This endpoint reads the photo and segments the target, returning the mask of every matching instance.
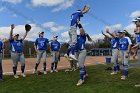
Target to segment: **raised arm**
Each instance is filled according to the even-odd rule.
[[[85,33],[88,40],[88,41],[93,42],[93,41],[89,35],[90,34]]]
[[[111,39],[111,37],[103,33],[103,32],[102,30],[102,34],[107,38]]]
[[[28,33],[28,31],[26,31],[26,32],[23,36],[22,40],[24,40],[26,37]]]
[[[82,14],[84,14],[88,12],[90,8],[90,5],[86,5],[86,7],[85,5],[82,11]]]
[[[37,49],[36,43],[34,43],[34,47],[36,52],[38,52]]]
[[[26,31],[22,39],[23,41],[25,39],[28,33],[31,29],[31,25],[27,24],[25,26],[25,31]]]
[[[116,37],[116,35],[110,32],[108,28],[106,29],[106,33],[107,33],[114,38]]]
[[[13,23],[11,26],[10,35],[10,39],[14,38],[13,37],[13,30],[15,27]]]

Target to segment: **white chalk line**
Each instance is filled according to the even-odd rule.
[[[104,64],[101,62],[96,62],[96,64],[91,63],[87,63],[84,65],[91,65]],[[67,66],[58,66],[58,69],[63,68],[67,68],[71,66],[69,65]],[[13,72],[4,72],[3,75],[9,75],[13,74]],[[33,72],[34,70],[35,69],[31,69],[29,70],[25,70],[25,73],[29,72]],[[17,71],[17,73],[21,73],[21,71]],[[51,69],[45,68],[48,70],[49,70]],[[38,69],[40,71],[43,69]]]

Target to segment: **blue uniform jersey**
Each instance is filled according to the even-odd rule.
[[[111,41],[111,48],[114,49],[119,49],[119,38],[115,37],[117,38],[112,38]]]
[[[2,53],[3,47],[3,43],[4,42],[0,41],[0,53]]]
[[[59,50],[61,47],[60,43],[57,41],[53,41],[52,43],[51,41],[50,47],[51,45],[51,50],[54,51],[59,51]]]
[[[136,34],[135,41],[136,39],[136,44],[140,42],[140,34]],[[138,46],[138,49],[140,49],[140,46]]]
[[[71,17],[71,25],[69,26],[73,26],[77,27],[77,23],[78,25],[77,20],[81,21],[80,20],[80,19],[83,15],[81,11],[77,11],[77,12],[72,14]]]
[[[120,38],[119,43],[120,48],[119,46],[120,50],[127,51],[129,45],[133,44],[132,43],[129,37],[123,37],[125,38]]]
[[[77,35],[77,42],[76,46],[77,50],[84,50],[85,48],[86,36],[87,35]]]
[[[23,40],[22,39],[18,40],[11,39],[9,40],[11,47],[11,52],[18,53],[22,53],[23,51]]]
[[[136,42],[140,42],[140,34],[136,34]]]
[[[35,42],[35,46],[36,45],[38,50],[46,50],[47,48],[47,43],[49,43],[48,39],[46,38],[37,38]]]

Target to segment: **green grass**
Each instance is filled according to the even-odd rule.
[[[125,81],[120,80],[121,73],[115,76],[111,76],[110,73],[112,71],[108,71],[104,70],[104,69],[109,66],[103,65],[97,65],[95,66],[91,66],[87,67],[87,71],[89,75],[86,79],[85,81],[86,81],[82,86],[78,86],[77,88],[76,84],[79,78],[79,71],[72,72],[68,73],[65,73],[64,70],[59,71],[59,73],[51,73],[53,74],[48,73],[47,75],[38,75],[40,76],[34,75],[30,75],[25,78],[15,79],[14,80],[13,76],[4,76],[4,81],[0,82],[0,93],[140,93],[140,88],[135,88],[134,85],[138,83],[140,83],[140,68],[134,68],[129,70],[129,79]]]

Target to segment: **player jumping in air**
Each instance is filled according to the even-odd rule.
[[[77,58],[75,56],[75,45],[77,42],[77,26],[79,26],[79,23],[82,16],[83,18],[83,15],[89,11],[90,7],[89,5],[86,6],[82,9],[84,10],[77,10],[77,12],[72,14],[71,16],[71,20],[70,29],[68,33],[69,33],[70,41],[69,40],[69,45],[70,45],[68,49],[67,54],[65,54],[65,57],[69,57],[75,60],[77,60]],[[82,27],[80,30],[81,32]],[[71,51],[71,55],[70,53]]]

